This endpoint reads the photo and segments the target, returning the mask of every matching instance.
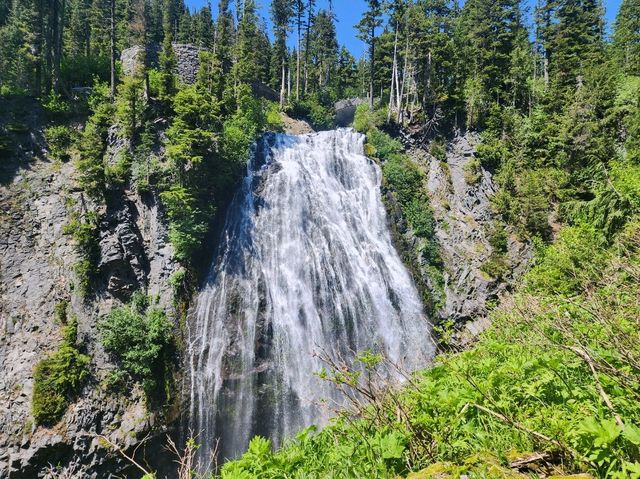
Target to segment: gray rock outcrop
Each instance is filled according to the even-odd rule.
[[[117,472],[123,465],[113,452],[104,447],[98,436],[103,434],[122,447],[135,446],[147,435],[161,426],[158,414],[146,410],[142,392],[136,389],[126,397],[107,394],[102,383],[113,367],[99,344],[96,325],[99,318],[139,288],[158,298],[167,311],[172,308],[172,293],[168,278],[177,268],[167,236],[166,224],[157,198],[151,192],[143,196],[125,190],[114,208],[92,205],[74,183],[74,166],[70,163],[52,163],[46,157],[46,153],[35,148],[28,168],[20,167],[11,181],[0,186],[0,478],[42,478],[48,464],[59,464],[74,474],[65,477],[91,478],[108,477],[107,471]],[[33,388],[33,368],[38,361],[57,349],[61,341],[61,326],[55,319],[55,304],[62,300],[69,301],[71,312],[78,317],[78,346],[91,357],[91,377],[59,423],[53,428],[36,427],[31,414],[31,400]],[[82,203],[86,209],[98,208],[101,212],[100,235],[101,254],[95,296],[85,300],[78,296],[74,268],[77,256],[72,237],[64,232],[64,226],[69,220],[69,208],[78,208]],[[33,125],[34,146],[41,145],[42,128]]]
[[[441,317],[450,318],[456,321],[483,318],[487,313],[487,301],[496,298],[512,279],[522,274],[530,256],[530,245],[520,241],[513,233],[509,234],[506,257],[509,263],[509,273],[500,280],[492,278],[481,269],[488,260],[492,252],[489,235],[494,219],[491,207],[491,197],[497,192],[491,173],[479,165],[474,182],[469,182],[469,174],[465,169],[475,156],[475,148],[479,140],[478,135],[468,134],[456,138],[447,145],[446,162],[441,162],[430,155],[424,155],[424,150],[414,150],[413,157],[428,168],[428,187],[431,203],[437,223],[436,233],[445,265],[445,304],[439,313]]]
[[[434,313],[437,319],[452,320],[459,330],[457,341],[464,343],[476,335],[487,326],[488,305],[524,273],[532,253],[531,245],[520,240],[508,229],[507,250],[504,256],[507,263],[507,273],[500,278],[493,278],[483,271],[483,265],[489,261],[493,250],[489,238],[495,219],[491,207],[491,197],[497,192],[491,173],[477,163],[470,165],[475,157],[475,150],[480,138],[475,134],[470,133],[453,138],[446,146],[446,157],[440,160],[428,153],[424,148],[413,146],[408,151],[409,156],[425,173],[427,190],[436,223],[435,233],[444,267],[442,272],[444,277],[444,297],[439,308]],[[416,240],[410,228],[406,225],[397,206],[390,204],[392,226],[401,237],[400,242],[415,250]],[[414,258],[411,266],[418,285],[433,290],[434,286],[428,268]],[[470,166],[474,167],[473,175],[469,171]]]
[[[123,72],[127,75],[134,75],[142,65],[146,65],[151,68],[158,68],[161,50],[161,46],[154,43],[145,46],[141,45],[136,45],[126,49],[121,52],[121,60]],[[193,84],[196,80],[200,64],[200,53],[205,49],[189,44],[172,43],[176,62],[176,73],[182,82],[189,84]]]
[[[356,110],[358,105],[365,103],[367,100],[360,98],[354,98],[352,99],[347,99],[341,100],[335,103],[334,107],[336,114],[336,125],[339,127],[345,127],[349,126],[353,122],[355,115]]]

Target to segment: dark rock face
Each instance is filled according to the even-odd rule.
[[[156,196],[150,193],[142,197],[132,192],[116,192],[119,201],[107,201],[114,207],[95,206],[76,188],[72,163],[50,163],[43,152],[36,151],[28,169],[19,169],[10,183],[0,186],[0,478],[31,478],[42,477],[48,464],[60,464],[70,474],[64,477],[99,478],[122,469],[125,465],[101,444],[98,436],[102,434],[122,447],[128,448],[136,445],[149,433],[160,428],[163,421],[157,414],[146,411],[142,392],[136,389],[126,397],[108,394],[101,383],[113,367],[99,344],[96,326],[98,319],[139,288],[151,295],[158,296],[161,305],[171,313],[173,295],[167,280],[178,267],[167,239],[166,223]],[[70,302],[70,310],[78,317],[78,338],[80,346],[91,358],[91,376],[78,398],[68,409],[60,423],[50,429],[35,426],[31,414],[31,401],[33,386],[33,369],[36,363],[57,348],[61,340],[61,327],[54,318],[55,304],[63,299]],[[63,233],[70,207],[78,208],[81,203],[88,209],[97,208],[101,211],[99,276],[94,297],[83,300],[72,286],[76,280],[73,267],[77,259],[72,237]],[[114,155],[126,145],[112,140],[107,155]],[[34,129],[33,135],[41,136],[40,130]]]
[[[349,99],[341,100],[336,103],[334,107],[336,112],[336,125],[339,127],[347,127],[353,122],[357,106],[361,104],[366,102],[366,100],[361,98],[355,98],[353,99]]]
[[[182,44],[174,43],[173,47],[176,58],[176,66],[178,75],[183,82],[189,84],[195,83],[200,64],[200,60],[199,58],[200,52],[205,51],[203,48],[188,44]]]

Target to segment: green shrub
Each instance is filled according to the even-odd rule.
[[[443,140],[437,139],[431,142],[429,146],[429,151],[432,156],[442,163],[446,163],[446,148]]]
[[[78,286],[79,294],[86,299],[91,293],[91,285],[94,278],[97,273],[97,265],[100,259],[99,236],[98,217],[96,212],[88,212],[81,218],[76,212],[71,215],[68,223],[63,226],[63,233],[69,235],[73,238],[75,245],[75,250],[79,257],[74,267],[74,271],[78,281]]]
[[[131,173],[131,168],[133,160],[130,151],[127,149],[121,149],[118,153],[113,164],[109,164],[105,165],[104,174],[106,183],[112,185],[124,185],[128,179]]]
[[[384,123],[385,115],[384,111],[371,109],[368,104],[362,103],[356,107],[353,126],[358,131],[366,134],[371,130],[379,127]]]
[[[284,132],[284,126],[282,118],[280,114],[279,104],[273,102],[269,102],[266,111],[266,125],[265,129],[268,131],[279,132]]]
[[[55,118],[64,118],[70,115],[72,111],[70,104],[59,94],[52,91],[48,96],[43,99],[42,105],[49,115]]]
[[[484,168],[491,170],[495,170],[500,167],[506,156],[505,145],[500,141],[490,139],[479,144],[476,149],[476,157]]]
[[[600,274],[609,257],[603,247],[606,243],[604,237],[590,224],[581,224],[575,226],[563,228],[556,242],[547,248],[540,251],[536,259],[536,266],[527,276],[526,283],[529,288],[535,291],[546,291],[570,295],[578,291]]]
[[[102,343],[105,349],[113,358],[121,369],[125,372],[135,381],[140,382],[149,401],[155,400],[160,395],[166,372],[166,368],[170,358],[170,348],[173,343],[172,326],[163,310],[150,304],[149,298],[140,292],[135,292],[130,303],[113,310],[105,317],[99,321],[98,326]],[[122,376],[118,375],[118,380],[122,381]]]
[[[207,214],[198,207],[196,199],[187,189],[181,186],[174,185],[169,190],[162,192],[160,196],[170,221],[169,232],[169,238],[175,250],[175,256],[181,261],[189,263],[201,246],[208,229]]]
[[[386,181],[397,197],[404,217],[414,233],[420,240],[415,247],[416,257],[415,261],[428,268],[430,277],[437,291],[433,291],[436,297],[435,304],[441,299],[444,282],[444,278],[442,274],[442,260],[440,254],[440,249],[435,236],[435,221],[426,190],[426,178],[420,167],[403,154],[391,154],[390,158],[383,164],[383,174]]]
[[[71,156],[69,150],[76,140],[77,134],[76,130],[70,127],[61,125],[59,126],[51,126],[45,130],[45,136],[50,156],[52,160],[65,162],[69,160]]]
[[[335,121],[335,114],[333,109],[329,106],[323,104],[317,96],[311,96],[302,100],[293,101],[292,105],[289,106],[288,113],[294,118],[302,118],[309,122],[312,127],[317,130],[327,130],[333,128]]]
[[[470,159],[469,159],[463,168],[463,173],[465,181],[470,185],[475,185],[480,182],[482,176],[480,160],[475,157]]]
[[[76,345],[77,339],[77,320],[74,316],[67,318],[66,307],[63,314],[61,309],[66,306],[66,302],[61,306],[56,305],[56,312],[64,317],[63,340],[58,350],[37,363],[34,369],[34,381],[32,403],[32,414],[36,423],[40,425],[51,426],[58,422],[62,417],[72,399],[78,394],[83,383],[89,375],[90,358],[79,351]]]
[[[388,134],[381,131],[376,128],[372,128],[367,134],[367,138],[368,144],[372,145],[374,149],[376,157],[382,160],[386,160],[392,157],[392,155],[397,155],[405,151],[402,145],[399,141],[392,138]]]

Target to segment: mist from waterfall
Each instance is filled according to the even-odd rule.
[[[353,130],[342,129],[303,136],[273,135],[263,139],[248,166],[247,175],[230,208],[214,264],[189,320],[190,400],[189,428],[197,435],[203,457],[208,454],[219,437],[221,458],[235,457],[243,452],[252,436],[258,434],[272,439],[275,445],[305,426],[326,423],[332,407],[342,400],[332,386],[316,376],[322,365],[314,353],[322,353],[352,361],[355,351],[371,350],[384,353],[389,359],[409,370],[424,366],[433,355],[430,326],[414,284],[392,243],[380,191],[381,169],[363,154],[364,137]]]

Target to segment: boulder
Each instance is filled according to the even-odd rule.
[[[351,99],[347,99],[341,100],[335,103],[334,107],[336,114],[336,125],[340,127],[347,127],[353,123],[357,106],[363,103],[366,103],[367,100],[360,98],[353,98]]]

